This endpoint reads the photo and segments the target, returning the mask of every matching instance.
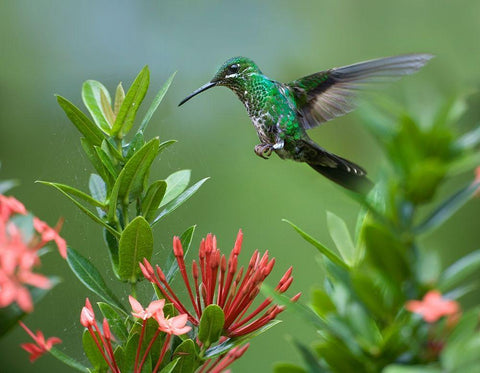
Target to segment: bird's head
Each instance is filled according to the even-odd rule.
[[[180,102],[179,106],[183,104],[196,95],[206,90],[215,86],[225,86],[235,91],[237,89],[243,89],[252,75],[262,74],[258,67],[251,59],[244,57],[233,57],[224,62],[217,71],[211,81],[196,90]]]

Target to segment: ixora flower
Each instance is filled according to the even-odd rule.
[[[27,211],[21,202],[12,197],[0,196],[0,307],[6,307],[15,302],[25,312],[31,312],[33,308],[33,302],[29,291],[25,284],[44,289],[50,288],[51,284],[47,277],[33,272],[34,267],[40,266],[40,260],[37,253],[47,242],[54,240],[58,245],[62,256],[66,256],[66,243],[58,234],[58,230],[52,228],[37,218],[33,218],[33,227],[37,233],[27,239],[23,231],[11,218],[17,214],[26,215]]]
[[[427,292],[421,301],[415,300],[408,301],[405,306],[408,311],[416,313],[422,316],[422,317],[426,322],[431,323],[435,322],[444,316],[456,316],[460,311],[460,305],[455,301],[443,298],[440,292],[435,290]]]
[[[276,259],[269,259],[268,250],[262,257],[258,251],[254,252],[246,269],[242,267],[238,270],[238,257],[241,250],[243,234],[240,230],[228,260],[218,249],[215,236],[209,234],[200,244],[198,264],[194,259],[192,264],[193,292],[187,273],[182,245],[178,237],[173,238],[173,250],[194,311],[190,312],[182,303],[169,285],[161,268],[157,265],[155,269],[146,259],[140,265],[145,278],[156,285],[167,300],[172,303],[179,313],[187,315],[189,321],[194,325],[199,325],[203,310],[211,304],[216,304],[224,311],[225,321],[222,334],[226,337],[236,337],[248,334],[264,326],[284,310],[284,306],[272,304],[272,298],[267,298],[254,310],[247,315],[248,310],[260,291],[260,287],[265,279],[271,273]],[[281,279],[274,291],[284,293],[289,287],[293,280],[291,266]],[[290,300],[295,301],[299,298],[300,292]]]
[[[38,330],[35,335],[24,323],[20,321],[19,323],[24,330],[31,336],[35,343],[26,343],[21,345],[22,348],[27,351],[30,355],[30,361],[33,362],[41,356],[46,352],[50,351],[50,350],[54,344],[57,344],[62,342],[60,338],[55,337],[51,337],[46,340],[42,332]]]

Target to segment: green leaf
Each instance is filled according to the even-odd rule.
[[[142,190],[146,176],[153,161],[158,153],[159,141],[157,137],[148,142],[130,158],[119,175],[112,190],[110,197],[109,205],[108,220],[112,222],[117,208],[117,199],[123,200],[124,204],[128,203],[128,197],[130,194],[132,198],[136,198]]]
[[[79,362],[73,358],[67,355],[63,352],[58,349],[59,348],[52,347],[48,352],[64,364],[78,371],[85,372],[85,373],[89,372],[89,369]]]
[[[96,152],[98,157],[102,163],[105,168],[113,178],[117,178],[117,172],[115,167],[110,156],[109,155],[105,150],[100,147],[95,146],[94,148]]]
[[[178,270],[178,263],[174,254],[173,250],[171,250],[169,255],[167,259],[165,267],[169,268],[166,274],[166,278],[168,283],[172,282]],[[186,231],[181,234],[180,239],[182,247],[184,253],[184,257],[186,257],[190,249],[193,236],[194,232],[196,228],[196,225],[189,227]]]
[[[107,230],[115,236],[118,237],[120,236],[120,233],[118,232],[104,221],[103,220],[99,218],[89,210],[77,201],[66,192],[59,188],[54,184],[45,182],[40,182],[42,183],[53,186],[63,194],[75,204],[82,211],[89,217],[94,221],[99,224],[106,228]]]
[[[174,78],[176,74],[176,72],[174,72],[165,83],[155,97],[150,106],[143,120],[142,121],[140,128],[141,131],[144,132],[150,120],[154,113],[157,109],[159,105],[162,101]]]
[[[19,182],[15,180],[3,180],[5,181],[0,181],[0,194],[4,194],[6,192],[19,184]]]
[[[153,249],[153,236],[151,228],[149,224],[142,216],[138,216],[127,225],[120,238],[119,247],[119,263],[116,269],[117,276],[124,281],[128,281],[131,283],[136,283],[141,275],[139,264],[144,258],[150,260]]]
[[[300,342],[298,340],[294,339],[293,341],[295,346],[296,346],[308,368],[308,372],[311,373],[325,373],[328,371],[321,367],[321,366],[318,359],[311,350],[304,345]]]
[[[211,304],[205,308],[202,314],[200,321],[198,335],[198,339],[203,343],[206,348],[210,347],[213,343],[217,342],[222,334],[223,328],[225,321],[225,316],[222,308],[215,304]]]
[[[109,123],[103,110],[101,99],[101,93],[102,91],[107,101],[111,103],[110,95],[108,91],[100,82],[93,80],[88,80],[83,83],[82,90],[82,98],[85,105],[90,113],[96,124],[98,128],[101,128],[106,134],[111,134],[111,127]]]
[[[204,355],[204,358],[212,358],[226,353],[233,348],[238,347],[244,344],[248,341],[257,336],[265,332],[276,325],[282,321],[278,320],[272,320],[272,321],[260,328],[253,332],[241,337],[233,338],[228,339],[220,344],[216,345],[212,347],[208,348]]]
[[[318,251],[334,263],[340,267],[348,270],[349,266],[336,254],[334,252],[306,233],[294,224],[286,219],[281,220],[285,222],[291,226],[299,233],[301,237],[318,249]]]
[[[330,234],[337,248],[343,259],[348,266],[353,266],[359,259],[349,232],[347,227],[344,221],[336,215],[328,211],[327,212],[327,223]]]
[[[186,373],[195,372],[196,368],[200,367],[201,361],[196,350],[195,344],[192,339],[187,339],[177,346],[171,358],[175,358],[179,357],[178,362],[172,372],[179,373]]]
[[[67,262],[70,267],[79,280],[90,290],[96,294],[108,303],[112,305],[112,304],[120,310],[125,311],[125,310],[122,304],[107,286],[100,273],[89,260],[81,255],[75,250],[68,246],[67,257]]]
[[[131,142],[130,142],[126,148],[126,152],[125,157],[127,160],[131,158],[145,143],[143,132],[139,131],[135,135]]]
[[[125,353],[125,369],[121,371],[132,372],[134,371],[135,359],[138,347],[139,341],[139,334],[136,333],[129,338],[126,346]],[[152,350],[147,356],[143,365],[141,373],[148,373],[152,371]],[[140,356],[143,356],[146,348],[145,338],[142,345]]]
[[[477,273],[480,268],[480,250],[477,250],[465,256],[460,259],[446,269],[441,275],[438,284],[439,289],[442,293],[450,289],[455,286],[457,286],[469,276],[475,273]]]
[[[103,180],[99,175],[95,174],[91,174],[89,180],[89,188],[91,195],[95,200],[99,201],[103,204],[104,201],[106,200],[107,194],[105,182]]]
[[[87,139],[81,137],[81,144],[90,162],[93,166],[100,176],[107,184],[109,186],[113,185],[113,179],[111,175],[105,167],[99,157],[95,149],[95,146],[90,143]]]
[[[204,178],[189,188],[165,206],[165,208],[160,212],[152,223],[152,227],[154,225],[164,217],[172,212],[190,198],[200,187],[205,181],[210,178]]]
[[[101,129],[94,124],[85,114],[69,101],[61,96],[57,95],[57,101],[69,119],[73,123],[80,133],[82,133],[89,142],[94,145],[100,145],[105,138],[105,137]]]
[[[97,302],[97,304],[104,317],[108,320],[111,330],[118,340],[125,341],[128,336],[128,332],[125,325],[125,319],[124,315],[120,315],[112,306],[107,303],[101,302]]]
[[[397,284],[401,284],[410,276],[410,267],[405,256],[405,248],[396,236],[384,227],[380,225],[372,223],[364,228],[363,235],[366,245],[368,259],[393,282]]]
[[[82,338],[83,349],[87,357],[94,368],[96,372],[108,372],[108,365],[103,356],[96,343],[94,339],[88,330],[84,330]],[[100,337],[98,333],[94,332],[97,340],[100,341]]]
[[[79,198],[87,202],[93,206],[98,207],[105,207],[105,206],[102,202],[97,200],[93,198],[89,195],[77,189],[67,185],[58,183],[43,181],[35,181],[37,182],[44,185],[48,185],[53,187],[65,193]]]
[[[168,147],[173,144],[177,142],[176,140],[169,140],[162,142],[159,146],[159,154],[165,150]]]
[[[111,128],[115,120],[115,116],[112,109],[110,100],[105,94],[103,90],[100,90],[100,95],[101,107],[104,114]]]
[[[159,206],[161,202],[164,197],[167,186],[167,183],[163,180],[159,180],[152,183],[149,187],[142,201],[142,214],[148,222],[152,221]]]
[[[149,83],[149,73],[148,66],[145,66],[138,75],[130,87],[121,106],[110,135],[121,138],[131,130],[137,111],[143,100],[148,89]]]
[[[174,199],[184,191],[188,185],[190,180],[191,172],[190,170],[180,170],[168,176],[166,180],[167,186],[166,192],[164,197],[160,206],[164,206],[169,202]]]
[[[428,217],[414,229],[414,232],[418,234],[423,234],[437,228],[447,220],[468,201],[478,189],[480,186],[480,181],[475,183],[471,183],[454,194],[443,203]]]
[[[175,359],[167,364],[166,366],[161,369],[160,373],[169,373],[173,372],[177,364],[179,359]]]
[[[320,316],[324,317],[326,315],[331,312],[335,312],[336,308],[329,295],[322,289],[313,289],[310,299],[312,309]]]
[[[279,363],[275,363],[273,369],[273,373],[309,373],[302,367],[291,363],[285,362],[281,362]]]
[[[0,309],[0,337],[4,335],[12,328],[18,325],[18,321],[23,318],[26,314],[24,311],[20,309],[16,303],[12,303],[11,305],[1,308]],[[51,288],[47,289],[43,289],[34,287],[28,287],[29,292],[32,298],[33,303],[35,306],[42,300],[45,295],[51,291],[53,287],[60,283],[60,279],[56,277],[49,277]]]
[[[116,90],[114,106],[114,115],[117,116],[119,112],[121,106],[125,98],[125,93],[121,82],[120,82],[117,87]]]

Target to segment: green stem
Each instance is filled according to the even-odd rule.
[[[135,283],[131,283],[131,293],[132,297],[137,298],[136,285],[136,281]]]

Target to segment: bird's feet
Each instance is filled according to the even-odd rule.
[[[274,148],[274,146],[270,144],[266,143],[263,143],[256,145],[254,149],[255,153],[260,157],[264,159],[268,159],[269,158]]]

